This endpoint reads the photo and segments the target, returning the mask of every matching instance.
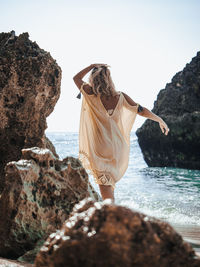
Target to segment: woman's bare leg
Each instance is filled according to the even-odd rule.
[[[99,185],[100,190],[102,197],[103,201],[105,199],[111,198],[114,203],[114,188],[112,186],[108,185]]]

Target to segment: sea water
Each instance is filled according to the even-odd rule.
[[[136,137],[135,133],[132,132],[130,142],[130,153],[129,166],[123,178],[116,184],[115,195],[115,200],[116,204],[119,204],[155,217],[168,222],[174,226],[181,233],[197,248],[200,243],[200,171],[196,170],[174,168],[164,167],[166,168],[152,167],[148,167],[145,162]],[[60,157],[62,159],[68,156],[78,157],[78,133],[53,133],[47,132],[47,136],[52,142],[56,148],[56,150]],[[91,176],[89,178],[91,183],[99,193],[99,188],[94,182]]]

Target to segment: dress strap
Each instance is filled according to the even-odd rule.
[[[85,91],[84,91],[83,87],[84,85],[88,84],[85,82],[83,82],[80,88],[81,93],[84,93]],[[84,92],[83,91],[84,91]]]
[[[79,94],[77,96],[78,99],[81,99],[81,93],[84,94],[85,93],[83,87],[83,86],[88,83],[84,82],[83,82],[81,86]]]

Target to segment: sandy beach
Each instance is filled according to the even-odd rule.
[[[0,258],[0,266],[9,267],[30,267],[35,265],[32,264],[28,264],[19,262],[19,261],[4,259],[5,258]]]
[[[183,237],[185,241],[189,242],[195,250],[197,255],[200,257],[200,226],[195,225],[191,225],[187,226],[188,225],[173,224],[174,229]]]

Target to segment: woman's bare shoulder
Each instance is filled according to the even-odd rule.
[[[133,99],[123,92],[122,93],[127,102],[132,106],[136,106],[138,104],[134,101],[133,100]]]
[[[83,83],[83,86],[82,87],[85,92],[90,95],[93,95],[94,94],[91,86],[87,83]]]

